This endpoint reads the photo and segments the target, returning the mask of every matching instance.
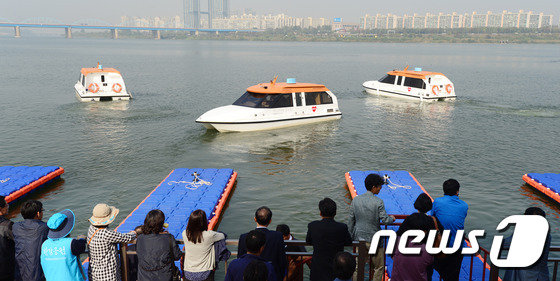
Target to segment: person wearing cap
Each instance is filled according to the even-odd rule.
[[[120,271],[120,265],[118,262],[117,244],[130,242],[136,238],[136,232],[132,231],[127,234],[108,229],[108,225],[114,221],[120,210],[112,206],[105,204],[98,204],[94,207],[92,216],[89,220],[91,224],[88,230],[87,241],[89,249],[89,264],[88,277],[90,281],[119,281],[121,276]]]
[[[79,255],[85,252],[86,248],[86,243],[85,239],[75,239],[67,237],[73,229],[75,224],[75,215],[71,210],[67,209],[51,216],[47,223],[49,230],[47,235],[48,239],[42,244],[40,258],[43,271],[47,281],[81,281],[85,279],[80,262]]]

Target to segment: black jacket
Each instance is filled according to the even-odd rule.
[[[5,218],[4,216],[0,216],[0,281],[9,280],[13,280],[15,273],[15,244],[12,231],[13,222]]]
[[[25,219],[24,221],[18,222],[13,225],[13,232],[15,243],[16,275],[16,280],[31,281],[40,281],[45,279],[40,262],[41,248],[43,242],[47,239],[48,227],[46,223],[40,220],[32,219]]]
[[[336,253],[344,250],[344,246],[349,246],[352,244],[352,240],[346,224],[337,222],[331,218],[326,218],[319,221],[314,221],[308,224],[308,230],[306,238],[306,243],[313,245],[313,256],[311,264],[311,270],[310,277],[311,281],[331,281],[334,279],[333,270],[333,264]]]
[[[266,260],[271,262],[274,268],[277,278],[277,280],[282,281],[286,273],[287,267],[287,259],[285,253],[285,244],[283,238],[282,233],[275,231],[268,230],[267,228],[257,228],[256,230],[263,232],[266,236],[266,243],[263,251],[260,256]],[[247,252],[245,240],[247,233],[241,235],[239,239],[238,252],[238,257],[244,256]]]
[[[175,265],[174,261],[181,259],[182,253],[175,241],[175,238],[170,234],[143,234],[138,236],[136,247],[138,259],[138,281],[171,281],[173,276],[172,273]]]

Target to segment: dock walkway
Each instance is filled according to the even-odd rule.
[[[2,166],[0,169],[0,196],[4,196],[7,203],[12,202],[33,191],[43,186],[49,182],[60,177],[60,175],[64,173],[64,169],[60,167],[54,166],[42,167],[44,166]]]

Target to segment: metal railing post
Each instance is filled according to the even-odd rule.
[[[366,260],[368,257],[368,250],[366,246],[366,242],[364,241],[359,241],[358,249],[358,253],[357,280],[359,281],[363,281],[365,278],[365,266]]]
[[[499,268],[490,262],[489,261],[490,266],[490,270],[489,281],[498,281],[499,275]]]
[[[121,271],[122,281],[127,281],[129,280],[128,275],[129,269],[127,253],[128,248],[126,243],[122,243],[121,245],[120,243],[121,257]]]

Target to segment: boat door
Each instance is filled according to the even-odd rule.
[[[403,85],[403,83],[405,79],[405,77],[401,76],[396,76],[394,87],[395,91],[399,93],[403,93],[408,94],[406,93],[410,92],[408,88]]]
[[[293,102],[294,106],[293,111],[294,111],[293,115],[297,116],[301,116],[305,115],[305,106],[304,102],[305,98],[305,93],[301,92],[296,92],[298,93],[293,93]]]

